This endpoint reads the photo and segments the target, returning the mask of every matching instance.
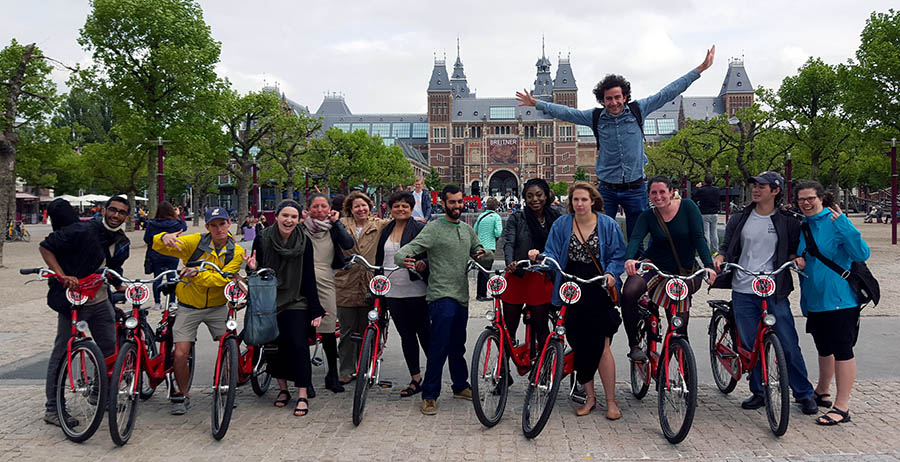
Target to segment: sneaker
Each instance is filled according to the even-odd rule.
[[[818,405],[813,397],[808,397],[808,398],[797,400],[797,403],[800,404],[803,414],[810,415],[818,413]]]
[[[638,346],[633,346],[635,347],[631,347],[631,351],[627,355],[632,361],[637,362],[643,362],[648,359],[646,353],[643,349]]]
[[[437,412],[437,407],[436,400],[432,399],[423,399],[421,409],[422,414],[427,415],[435,415]]]
[[[171,415],[183,415],[185,414],[190,402],[189,397],[183,396],[176,396],[171,399],[172,405],[171,412],[170,410]]]
[[[57,411],[46,411],[44,417],[45,423],[59,427],[62,426],[61,425]],[[79,420],[67,414],[63,414],[65,415],[66,423],[67,427],[72,428],[79,426]]]
[[[485,297],[476,297],[476,301],[483,302],[491,301],[492,299],[492,298],[484,296]]]
[[[744,409],[751,410],[758,409],[765,406],[765,400],[763,396],[755,394],[741,403],[741,407]]]
[[[472,401],[473,397],[471,387],[464,389],[457,393],[454,393],[453,397],[455,398],[464,399],[471,401]]]

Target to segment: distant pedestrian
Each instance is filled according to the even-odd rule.
[[[493,198],[489,198],[485,205],[486,209],[477,219],[473,226],[480,241],[484,248],[492,251],[496,250],[496,244],[497,240],[502,234],[503,227],[502,223],[502,219],[497,212],[500,202]],[[488,276],[481,272],[477,272],[476,300],[481,301],[487,301],[491,300],[487,295],[487,286]]]
[[[161,233],[176,233],[187,230],[186,223],[178,219],[176,209],[168,202],[164,201],[158,204],[156,216],[146,224],[143,240],[147,245],[145,256],[145,274],[153,274],[154,278],[169,270],[177,269],[179,261],[177,257],[163,255],[152,249],[153,237]],[[153,293],[154,303],[157,309],[160,307],[160,294],[159,287],[162,281],[156,281],[153,285]]]
[[[698,205],[702,217],[704,234],[709,244],[711,252],[717,252],[719,247],[718,230],[717,232],[720,189],[713,184],[713,178],[708,174],[704,180],[704,185],[695,192],[692,197]]]

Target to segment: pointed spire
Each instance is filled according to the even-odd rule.
[[[474,97],[474,94],[469,91],[463,64],[461,60],[460,45],[460,40],[458,35],[457,40],[457,56],[452,76],[451,77],[451,84],[453,95],[458,98],[463,98]]]
[[[543,33],[542,36],[542,57],[544,58],[546,57],[545,50],[545,37]]]
[[[544,99],[549,101],[552,97],[553,81],[550,72],[551,64],[550,60],[546,58],[545,43],[545,38],[542,33],[541,49],[542,47],[542,55],[536,63],[537,73],[532,94],[535,98]]]

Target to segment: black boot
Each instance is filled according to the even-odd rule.
[[[312,383],[311,382],[307,388],[307,390],[308,398],[311,399],[316,397],[316,392]]]
[[[325,377],[325,388],[335,393],[340,393],[345,391],[344,386],[340,384],[338,380],[336,371],[330,370]]]

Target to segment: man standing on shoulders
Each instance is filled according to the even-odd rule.
[[[448,361],[454,397],[471,400],[472,394],[468,379],[468,367],[464,358],[469,295],[466,268],[469,258],[477,259],[486,268],[493,262],[493,252],[484,249],[472,227],[459,221],[465,200],[458,186],[448,185],[442,190],[441,197],[446,214],[441,219],[431,222],[410,242],[399,249],[395,256],[395,264],[415,269],[415,256],[428,252],[430,271],[426,296],[431,320],[431,338],[423,387],[423,399],[421,413],[432,416],[437,413],[436,401],[440,393],[444,363]]]
[[[719,243],[717,229],[720,191],[718,187],[714,186],[712,176],[706,175],[703,186],[693,193],[692,197],[698,205],[703,219],[703,230],[712,253],[718,252]]]
[[[427,222],[431,219],[432,211],[431,196],[429,191],[424,188],[424,182],[421,178],[417,178],[414,183],[414,188],[412,193],[416,203],[413,209],[412,217],[418,221]]]
[[[213,270],[199,271],[195,268],[184,267],[180,275],[181,280],[176,287],[176,295],[178,302],[178,311],[173,329],[174,353],[174,371],[179,393],[173,393],[171,415],[184,415],[189,405],[190,378],[189,357],[201,322],[205,324],[215,341],[226,332],[227,309],[224,288],[229,281]],[[222,207],[212,207],[207,210],[205,217],[207,233],[197,233],[181,237],[182,231],[175,233],[159,233],[153,237],[152,249],[160,254],[179,258],[186,264],[193,261],[210,261],[225,272],[235,273],[240,270],[244,254],[244,248],[236,244],[230,232],[231,220],[228,211]]]
[[[492,251],[496,250],[497,239],[502,235],[503,226],[502,219],[496,210],[499,206],[499,201],[493,198],[489,198],[485,204],[486,209],[477,219],[473,227],[480,241],[484,248]],[[476,300],[481,301],[490,301],[491,299],[487,297],[487,286],[488,276],[482,272],[478,272],[477,277],[476,296]]]
[[[724,262],[736,263],[752,272],[771,272],[786,262],[798,258],[796,254],[800,239],[800,222],[788,213],[775,206],[781,199],[784,181],[779,173],[768,171],[748,180],[753,186],[751,204],[728,221],[724,237],[714,264],[718,271]],[[795,399],[801,406],[804,414],[813,414],[817,412],[817,406],[799,345],[798,335],[791,312],[788,296],[793,289],[793,280],[790,272],[785,271],[775,276],[776,293],[768,298],[768,312],[777,318],[773,328],[783,347],[787,361],[789,382]],[[737,328],[744,348],[752,349],[761,315],[762,298],[756,295],[751,286],[754,278],[736,271],[715,279],[714,288],[732,288],[732,303]],[[752,396],[740,404],[745,409],[757,409],[765,405],[761,375],[761,366],[758,362],[749,378],[749,385]]]
[[[648,207],[648,196],[643,167],[649,162],[644,150],[642,120],[685,91],[691,83],[699,78],[701,73],[712,65],[715,52],[715,45],[707,53],[705,59],[700,65],[650,97],[631,102],[631,84],[620,75],[608,74],[593,90],[596,99],[604,108],[583,110],[537,100],[525,90],[516,93],[516,98],[525,106],[534,106],[544,113],[561,120],[591,127],[597,140],[598,155],[596,163],[596,172],[599,183],[599,191],[603,199],[606,214],[614,219],[620,205],[624,208],[626,219],[626,239],[630,237],[639,215]]]

